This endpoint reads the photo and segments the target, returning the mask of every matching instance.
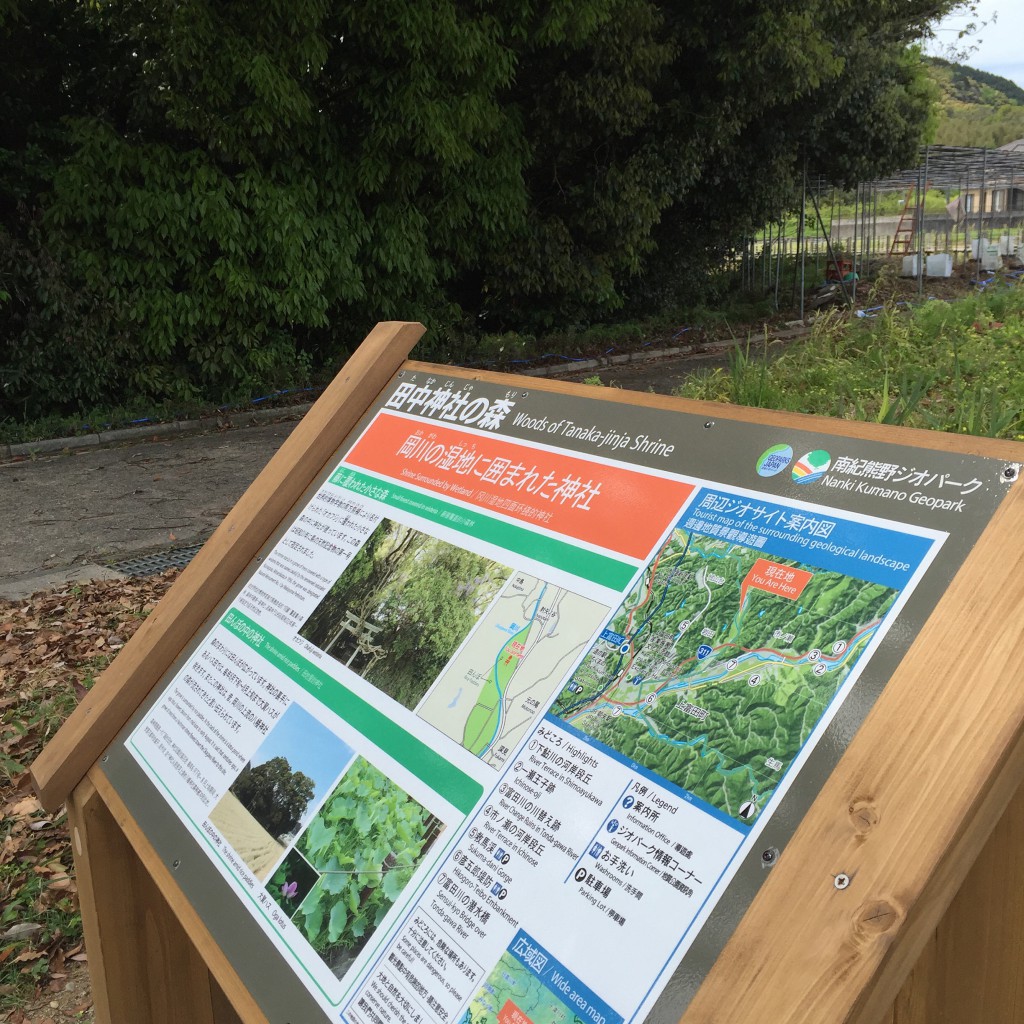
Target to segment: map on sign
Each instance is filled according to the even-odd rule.
[[[623,1024],[623,1017],[609,1006],[540,944],[521,929],[457,1021],[461,1024],[607,1024]]]
[[[700,799],[739,824],[755,820],[897,598],[898,590],[676,527],[552,706],[552,716]]]
[[[495,768],[500,767],[525,734],[593,636],[608,609],[574,593],[524,573],[515,573],[418,708],[418,716]]]
[[[506,952],[483,987],[470,1003],[458,1024],[562,1024],[573,1019],[574,1015],[566,1003],[545,986],[531,969]]]

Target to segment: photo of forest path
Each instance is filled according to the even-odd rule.
[[[300,635],[408,708],[414,709],[510,575],[511,568],[388,519],[377,527],[299,631]]]

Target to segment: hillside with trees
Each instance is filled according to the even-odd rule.
[[[937,86],[938,106],[934,142],[941,145],[986,147],[993,148],[1024,137],[1024,90],[1009,79],[938,58],[928,57],[926,63],[930,76]]]
[[[709,298],[710,273],[739,240],[792,204],[805,162],[842,183],[879,175],[912,161],[928,120],[932,93],[912,42],[955,0],[800,0],[781,6],[750,0],[682,4],[671,0],[561,0],[541,6],[513,2],[268,0],[259,11],[225,0],[78,2],[74,0],[2,0],[0,18],[0,422],[118,403],[223,398],[290,384],[316,367],[331,366],[380,318],[422,319],[431,327],[429,357],[469,356],[480,328],[530,330],[577,324]]]

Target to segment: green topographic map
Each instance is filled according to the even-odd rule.
[[[894,589],[676,528],[555,701],[550,713],[741,823],[755,820],[899,594]]]
[[[579,1019],[556,994],[542,984],[537,975],[508,953],[501,958],[482,988],[472,1000],[457,1024],[521,1024],[526,1020],[531,1024],[573,1024]]]

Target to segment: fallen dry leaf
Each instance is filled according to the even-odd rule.
[[[59,928],[48,932],[41,922],[56,908],[76,907],[77,895],[66,813],[45,815],[33,793],[28,767],[118,649],[127,643],[181,571],[174,569],[157,576],[72,584],[16,602],[0,599],[0,750],[8,773],[0,797],[5,826],[0,852],[4,905],[18,907],[17,921],[1,934],[0,964],[4,968],[2,994],[16,993],[25,998],[38,985],[37,994],[63,992],[72,965],[82,974],[87,957],[78,930],[65,935]],[[1,1019],[6,1024],[44,1024],[52,1017],[43,1001],[28,1018],[20,1009]],[[80,987],[71,994],[76,1010],[62,1002],[61,1021],[89,1009],[92,1001]]]
[[[45,950],[26,949],[13,958],[13,962],[18,963],[32,962],[46,956]]]

